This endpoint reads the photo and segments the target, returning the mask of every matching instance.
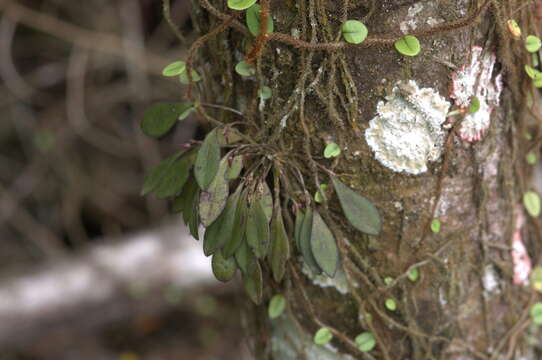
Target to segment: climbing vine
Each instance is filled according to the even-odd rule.
[[[539,52],[542,44],[537,35],[523,34],[521,23],[528,29],[532,26],[524,5],[517,1],[486,0],[474,3],[471,10],[462,18],[405,34],[400,32],[376,34],[367,26],[375,10],[375,0],[359,5],[344,1],[332,12],[323,0],[298,1],[299,23],[287,33],[277,31],[270,0],[228,0],[226,4],[214,6],[207,0],[198,0],[198,5],[209,14],[208,31],[191,45],[186,61],[177,61],[163,68],[163,76],[176,77],[186,86],[186,102],[155,104],[146,111],[141,125],[144,134],[161,137],[194,111],[213,128],[202,141],[192,141],[177,153],[163,160],[145,179],[142,194],[155,193],[158,198],[171,199],[173,212],[181,213],[193,236],[199,240],[199,227],[204,226],[203,247],[204,254],[212,257],[212,270],[219,281],[230,281],[239,270],[247,296],[256,304],[269,301],[268,318],[276,319],[286,312],[298,328],[304,327],[291,311],[293,301],[299,301],[318,328],[313,337],[314,344],[324,345],[336,338],[342,345],[368,358],[374,358],[368,353],[378,348],[383,359],[391,359],[380,331],[370,317],[375,316],[413,337],[413,347],[431,353],[431,343],[448,343],[447,337],[425,333],[415,326],[405,304],[409,301],[404,280],[415,283],[421,279],[423,267],[436,259],[464,234],[459,232],[394,277],[380,275],[344,234],[354,229],[370,241],[378,237],[386,221],[360,185],[338,165],[347,155],[348,140],[341,137],[340,132],[328,134],[324,145],[310,139],[316,130],[307,118],[307,97],[315,98],[324,109],[334,129],[348,129],[357,138],[362,138],[358,117],[360,96],[346,58],[346,52],[371,47],[391,47],[407,58],[424,53],[419,39],[442,36],[474,25],[486,11],[496,17],[496,26],[490,30],[499,43],[499,61],[508,71],[511,95],[517,103],[526,104],[533,87],[542,87]],[[357,304],[360,332],[353,337],[321,320],[303,286],[302,273],[313,279],[337,277],[338,271],[344,276],[348,292]],[[444,149],[433,201],[420,243],[446,226],[436,215],[456,136],[467,116],[481,111],[480,97],[472,95],[464,106],[457,106],[445,116],[455,119],[443,143]],[[529,105],[517,125],[520,134],[530,136],[529,146],[514,145],[530,165],[534,164],[542,141],[542,132],[534,124],[540,120]],[[217,50],[207,55],[229,65],[219,81],[224,85],[219,96],[208,96],[203,62],[198,68],[202,48],[208,43]],[[523,192],[522,199],[534,228],[541,230],[539,196],[524,182],[528,175],[517,169]],[[280,61],[281,46],[293,46],[298,53],[296,79],[281,80],[274,61]],[[242,79],[256,80],[242,92],[246,95],[243,99],[234,99],[233,83]],[[535,303],[534,294],[528,302],[533,323],[542,323],[541,303]],[[273,87],[275,81],[294,81],[293,90],[288,94],[280,93],[281,86]],[[496,345],[499,350],[517,336],[518,324]],[[304,139],[300,142],[287,131],[293,118],[298,120],[295,126]],[[540,270],[533,271],[533,287],[540,292]],[[233,37],[241,47],[233,49],[220,41]],[[517,58],[525,62],[525,74],[514,71]],[[348,16],[360,7],[364,8],[364,16],[355,20]],[[372,290],[371,294],[362,298],[358,289],[360,283]],[[270,43],[276,43],[279,55],[273,61]],[[458,343],[481,359],[491,358]],[[164,0],[164,9],[169,22],[169,1]],[[209,98],[220,100],[220,104],[207,103]],[[337,217],[337,209],[341,209],[343,217]],[[298,256],[303,265],[296,266]],[[185,40],[176,28],[180,40]]]

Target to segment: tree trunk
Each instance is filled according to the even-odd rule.
[[[541,330],[529,326],[529,309],[537,296],[526,283],[529,261],[536,265],[542,249],[536,220],[523,215],[521,196],[529,187],[530,170],[524,155],[535,148],[539,125],[526,104],[531,87],[521,68],[530,61],[521,40],[515,40],[506,30],[505,20],[514,17],[528,34],[533,9],[518,0],[473,1],[461,0],[417,1],[404,0],[382,1],[271,0],[270,7],[276,34],[289,35],[255,39],[246,31],[244,11],[220,30],[232,12],[223,0],[193,0],[195,25],[202,35],[215,31],[197,55],[194,65],[205,77],[194,92],[205,102],[224,105],[244,113],[242,118],[230,111],[208,110],[206,116],[212,122],[231,123],[270,152],[269,158],[283,160],[302,174],[302,181],[293,170],[282,173],[295,185],[281,182],[281,194],[296,193],[303,200],[305,188],[312,199],[319,184],[331,184],[330,173],[357,192],[369,198],[378,208],[384,225],[377,237],[357,232],[346,220],[334,191],[325,192],[327,202],[317,205],[332,229],[340,251],[340,267],[334,278],[312,275],[305,267],[293,240],[293,215],[284,196],[286,229],[291,236],[292,253],[283,282],[275,284],[268,268],[264,266],[264,302],[279,291],[288,299],[288,311],[272,322],[263,307],[253,308],[250,334],[255,342],[255,359],[542,359],[541,344],[532,341]],[[344,42],[339,28],[346,19],[362,20],[370,29],[367,43],[356,46],[335,46]],[[407,33],[415,34],[421,41],[421,54],[411,57],[401,55],[392,44]],[[250,52],[257,63],[255,76],[241,78],[233,68]],[[369,352],[361,352],[355,336],[370,331],[376,339],[376,347]],[[329,346],[314,345],[312,336],[320,327],[328,327],[334,336]],[[447,118],[446,113],[465,108],[472,100],[471,93],[481,101],[480,111],[471,114],[459,111]],[[325,146],[331,142],[337,143],[343,152],[335,160],[322,157]],[[257,94],[262,85],[272,88],[272,98],[263,101]],[[398,309],[392,311],[385,305],[386,300],[393,299]],[[513,260],[512,245],[520,246]],[[448,119],[434,126],[435,119]],[[253,49],[264,43],[260,52]],[[409,122],[416,116],[421,122]],[[521,254],[521,244],[528,250]]]

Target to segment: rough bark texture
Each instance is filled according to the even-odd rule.
[[[210,59],[196,64],[208,75],[200,89],[204,98],[238,109],[245,114],[243,129],[252,136],[264,130],[266,142],[275,143],[296,162],[310,194],[315,194],[317,182],[330,183],[324,171],[314,171],[304,151],[309,147],[312,157],[320,164],[337,174],[347,184],[373,201],[380,209],[384,224],[382,235],[374,237],[357,233],[346,221],[335,196],[330,192],[327,218],[340,225],[334,231],[341,249],[341,272],[335,282],[322,286],[305,274],[295,251],[286,280],[266,295],[279,291],[286,292],[289,302],[288,316],[270,324],[263,311],[255,311],[253,324],[262,336],[256,336],[256,359],[347,359],[349,354],[354,358],[381,359],[540,359],[542,351],[528,340],[537,335],[536,328],[527,329],[526,312],[533,299],[528,288],[514,284],[510,247],[518,216],[521,192],[526,188],[524,169],[518,172],[519,143],[521,97],[514,91],[522,79],[517,73],[516,64],[502,64],[514,55],[498,22],[506,18],[520,2],[494,1],[472,25],[422,38],[422,55],[412,58],[402,56],[390,45],[335,51],[308,51],[275,41],[269,42],[258,60],[257,77],[241,78],[232,70],[249,50],[248,36],[233,28],[209,40],[199,59]],[[400,81],[415,80],[420,87],[435,89],[449,101],[452,66],[467,64],[474,44],[488,51],[498,51],[497,68],[505,72],[505,84],[500,107],[494,109],[490,126],[480,142],[465,142],[454,134],[446,144],[441,160],[430,164],[428,172],[416,175],[394,172],[377,161],[364,136],[370,120],[375,116],[377,103]],[[401,24],[411,30],[427,28],[433,23],[448,23],[464,17],[482,2],[462,0],[421,1],[374,1],[361,4],[344,2],[349,10],[344,14],[342,1],[275,1],[271,5],[276,32],[297,33],[308,42],[336,41],[342,19],[364,19],[370,33],[398,33]],[[223,1],[193,1],[196,23],[204,35],[223,21],[205,10],[211,6],[221,13],[230,13]],[[362,331],[373,331],[378,345],[371,353],[360,353],[352,340]],[[323,325],[330,327],[335,335],[331,347],[325,348],[312,345],[312,334]],[[323,147],[330,140],[337,142],[344,150],[338,161],[322,159]],[[529,238],[526,228],[521,233],[535,264],[541,248],[538,237]],[[260,85],[272,86],[273,97],[263,103],[255,96]],[[430,232],[429,225],[434,215],[443,223],[439,234]],[[212,115],[224,122],[239,121],[233,114],[216,112]],[[392,313],[383,306],[386,298],[395,298],[399,307]],[[405,274],[415,266],[422,276],[415,282],[409,281]],[[398,279],[389,286],[384,285],[384,277]]]

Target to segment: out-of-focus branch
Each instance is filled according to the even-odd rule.
[[[134,303],[156,303],[156,299],[160,300],[165,288],[174,286],[181,293],[189,289],[216,284],[211,272],[210,261],[202,255],[200,244],[193,240],[183,226],[175,225],[112,242],[112,244],[99,246],[69,260],[58,261],[38,266],[22,274],[15,274],[0,281],[0,345],[15,344],[22,344],[57,326],[64,326],[68,323],[75,328],[101,325],[133,315]],[[146,300],[134,301],[142,298]]]
[[[4,15],[27,26],[46,33],[81,47],[107,54],[123,58],[124,61],[136,63],[134,65],[139,66],[136,60],[127,58],[123,46],[123,40],[116,36],[111,34],[100,32],[87,30],[56,18],[30,9],[16,2],[5,2],[0,2],[0,9]],[[157,74],[161,74],[162,67],[170,61],[153,53],[145,52],[146,62],[151,72]]]

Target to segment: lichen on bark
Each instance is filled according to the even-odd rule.
[[[260,318],[253,332],[271,334],[257,338],[257,358],[287,359],[289,355],[273,356],[283,334],[296,327],[300,342],[324,324],[343,334],[334,338],[333,345],[340,352],[358,358],[391,359],[483,359],[512,350],[534,360],[534,350],[513,331],[524,324],[521,319],[529,293],[522,288],[513,286],[510,251],[518,194],[525,183],[513,165],[519,146],[515,138],[521,125],[519,85],[509,85],[504,89],[501,104],[494,109],[487,135],[475,145],[460,141],[453,127],[444,140],[442,161],[430,164],[426,172],[416,175],[397,173],[383,166],[376,160],[363,135],[375,113],[378,102],[400,81],[415,80],[419,87],[435,89],[439,94],[449,94],[451,66],[467,63],[471,43],[498,49],[499,66],[508,69],[509,80],[523,84],[524,77],[518,74],[509,53],[519,52],[502,31],[499,21],[518,9],[519,0],[491,1],[490,10],[466,27],[458,27],[451,32],[430,34],[422,40],[423,54],[413,59],[401,57],[390,45],[334,51],[308,51],[278,42],[270,42],[257,60],[257,76],[244,81],[234,74],[233,68],[246,52],[247,39],[241,32],[234,30],[223,32],[202,50],[210,63],[201,91],[203,97],[239,110],[244,114],[243,120],[222,112],[211,113],[224,122],[242,121],[247,133],[263,143],[276,145],[303,177],[306,189],[291,189],[303,196],[304,190],[313,195],[331,171],[356,191],[361,192],[378,205],[384,220],[383,233],[377,237],[360,234],[351,228],[342,214],[336,198],[331,195],[323,215],[338,224],[332,230],[339,244],[342,268],[349,286],[347,294],[330,287],[322,288],[304,275],[299,262],[291,261],[286,280],[274,288],[286,292],[291,312],[290,324],[282,330]],[[309,42],[332,42],[343,19],[362,18],[372,33],[397,33],[410,7],[418,3],[424,6],[416,16],[442,19],[442,23],[455,24],[479,4],[475,1],[371,1],[361,4],[345,1],[300,0],[271,2],[275,30],[289,35],[294,28],[299,31],[299,38]],[[371,331],[377,338],[377,347],[369,355],[360,353],[352,341],[361,331]],[[204,33],[217,26],[222,20],[198,7],[195,21]],[[336,161],[321,160],[322,149],[331,136],[344,151]],[[261,108],[256,93],[263,84],[273,87],[273,97]],[[398,312],[390,313],[382,303],[388,296],[397,300]],[[437,235],[430,232],[429,223],[437,215],[442,223],[442,229]],[[406,274],[415,266],[422,276],[415,283],[408,280]],[[212,5],[221,13],[227,12],[223,1],[211,1]],[[530,22],[525,8],[517,11],[517,18]],[[531,251],[539,256],[542,246],[531,244]],[[384,283],[385,276],[395,279],[389,286]],[[492,281],[499,283],[497,293]]]

